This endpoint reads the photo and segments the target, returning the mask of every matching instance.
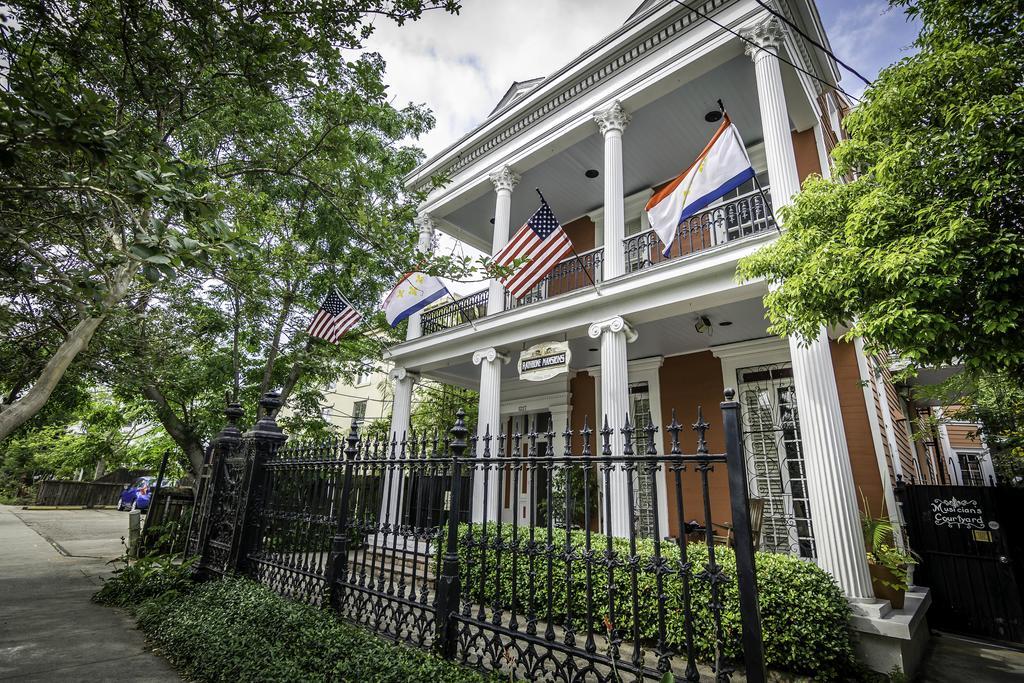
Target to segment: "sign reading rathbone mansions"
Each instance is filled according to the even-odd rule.
[[[518,366],[520,379],[530,381],[541,381],[546,380],[568,371],[571,353],[567,342],[545,342],[533,346],[521,352]]]

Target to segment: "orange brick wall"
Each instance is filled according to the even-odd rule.
[[[883,486],[876,454],[856,356],[856,349],[852,343],[831,341],[830,346],[845,433],[857,494],[859,507],[864,508],[863,498],[867,499],[868,508],[873,516],[893,513],[885,509]]]

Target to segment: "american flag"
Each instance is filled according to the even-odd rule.
[[[500,279],[505,288],[516,298],[522,297],[543,278],[569,253],[573,250],[572,242],[557,220],[546,201],[542,201],[541,206],[523,227],[519,229],[509,242],[495,257],[495,262],[506,267],[519,258],[526,258],[525,262],[510,275]]]
[[[348,331],[360,321],[362,316],[337,290],[332,290],[327,296],[308,326],[307,331],[310,335],[336,344],[344,335]]]

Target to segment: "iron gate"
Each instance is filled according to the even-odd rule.
[[[932,626],[940,629],[1024,644],[1024,608],[1021,603],[1022,571],[1024,567],[1024,526],[1021,515],[1024,504],[1024,489],[1014,488],[904,484],[901,480],[897,488],[911,548],[922,559],[914,572],[914,583],[931,589],[933,601],[928,617]]]

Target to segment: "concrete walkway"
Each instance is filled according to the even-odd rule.
[[[927,654],[917,680],[923,683],[1008,683],[1014,681],[1024,681],[1024,651],[969,638],[933,631]]]
[[[66,510],[28,511],[9,506],[0,506],[0,681],[179,681],[179,677],[165,660],[151,652],[130,616],[122,611],[92,603],[89,598],[102,584],[101,577],[109,575],[113,568],[108,562],[122,554],[121,537],[127,534],[128,514],[107,510]]]

